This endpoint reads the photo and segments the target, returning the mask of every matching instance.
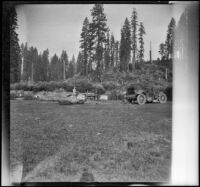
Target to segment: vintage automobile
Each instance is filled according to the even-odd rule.
[[[71,94],[72,95],[68,95],[65,99],[58,100],[58,103],[61,105],[65,105],[80,104],[84,104],[86,100],[85,96],[82,94],[75,95]]]
[[[137,84],[132,84],[128,86],[126,93],[124,96],[124,102],[127,103],[127,102],[132,103],[139,103],[137,104],[142,105],[148,102],[153,102],[166,103],[167,99],[167,96],[164,90],[159,88],[153,87],[148,88]]]

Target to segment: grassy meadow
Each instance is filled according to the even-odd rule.
[[[159,181],[167,181],[170,176],[171,152],[171,136],[172,114],[172,103],[168,102],[165,104],[146,104],[141,106],[136,104],[124,104],[120,101],[92,102],[87,102],[82,105],[60,105],[55,102],[44,102],[32,100],[11,100],[10,107],[11,112],[10,129],[10,155],[11,171],[18,162],[23,163],[23,177],[22,181],[57,181],[74,181],[79,182],[85,168],[93,177],[95,182]]]

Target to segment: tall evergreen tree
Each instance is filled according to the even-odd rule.
[[[76,73],[82,74],[80,75],[84,75],[83,59],[82,54],[80,51],[77,58],[76,66],[77,64]]]
[[[23,69],[24,73],[23,76],[25,81],[27,81],[32,78],[32,57],[33,47],[31,47],[29,48],[26,42],[24,50],[24,58],[23,62],[24,66],[24,71]]]
[[[158,51],[161,56],[161,60],[166,60],[167,58],[167,56],[166,51],[167,53],[166,49],[166,45],[163,43],[162,42],[159,46],[159,51]]]
[[[137,18],[137,12],[135,8],[133,8],[133,11],[131,17],[131,27],[132,35],[131,39],[132,53],[132,66],[134,70],[135,67],[136,60],[137,50],[137,23],[138,25],[137,21],[138,23]]]
[[[104,9],[102,4],[95,4],[91,11],[92,18],[91,29],[92,34],[94,38],[93,37],[95,43],[94,44],[94,59],[96,63],[96,75],[98,80],[101,81],[101,77],[103,66],[102,59],[103,61],[103,55],[104,45],[106,41],[106,33],[108,29],[106,23],[107,20],[105,15],[104,13]]]
[[[30,72],[30,79],[33,83],[34,81],[33,77],[34,73],[34,68],[35,64],[33,63],[35,62],[34,59],[35,61],[34,54],[34,47],[31,46],[29,50],[29,58]],[[41,72],[42,68],[42,66],[40,69]]]
[[[172,18],[168,26],[167,35],[165,43],[167,52],[167,59],[169,59],[173,57],[173,51],[174,43],[175,35],[175,31],[176,23],[174,18]]]
[[[121,30],[121,34],[120,51],[120,71],[126,71],[126,72],[128,71],[128,67],[130,59],[131,47],[131,37],[130,24],[128,20],[128,18],[126,18],[122,29]]]
[[[88,74],[91,74],[93,70],[92,69],[92,62],[94,62],[95,58],[95,57],[94,53],[95,55],[94,47],[95,49],[94,43],[95,45],[95,35],[93,33],[93,24],[91,23],[89,23],[89,28],[88,39],[89,37],[88,42],[88,63],[87,68]]]
[[[67,52],[64,50],[63,50],[61,54],[60,60],[62,65],[62,75],[64,81],[66,78],[66,71],[69,65]]]
[[[59,79],[59,72],[60,74],[59,69],[59,59],[57,55],[55,53],[54,55],[51,59],[50,68],[50,73],[49,77],[50,75],[50,80],[53,81],[58,81]]]
[[[17,26],[18,28],[17,21],[17,14],[14,6],[12,6],[9,10],[9,14],[10,32],[10,81],[11,83],[18,82],[20,81],[21,63],[21,54],[20,47],[18,41],[19,43],[18,35],[16,32]]]
[[[113,34],[111,34],[110,43],[110,64],[112,69],[114,66],[114,58],[115,44],[115,40]]]
[[[106,41],[104,53],[104,64],[105,70],[108,70],[110,65],[110,36],[109,31],[107,32]]]
[[[41,81],[47,81],[48,79],[48,71],[49,57],[49,50],[47,49],[45,50],[44,50],[42,54],[41,69]]]
[[[22,57],[21,64],[21,80],[24,81],[25,81],[25,70],[24,72],[25,68],[26,56],[28,50],[27,43],[23,44],[23,42],[20,47],[21,51],[21,59]]]
[[[38,78],[40,78],[39,80],[41,80],[40,75],[41,76],[42,76],[40,72],[42,68],[41,65],[41,63],[38,63],[38,51],[36,47],[35,48],[33,47],[31,52],[32,60],[31,66],[32,72],[31,70],[32,80],[33,82],[37,81]],[[39,64],[39,68],[38,66]]]
[[[22,80],[26,81],[31,80],[33,81],[33,76],[34,72],[33,67],[35,62],[34,53],[34,48],[33,46],[29,47],[28,46],[27,41],[25,44],[21,45],[21,51],[23,63],[23,73]]]
[[[88,18],[86,17],[83,23],[82,31],[81,35],[81,39],[80,41],[81,43],[80,48],[82,49],[83,67],[83,72],[81,72],[85,75],[89,74],[88,73],[88,64],[89,58],[90,42],[90,26]]]
[[[115,68],[118,72],[119,68],[119,41],[116,41],[115,44],[115,51],[114,56]]]
[[[42,81],[42,70],[43,72],[42,63],[42,53],[41,52],[38,54],[36,66],[34,67],[35,81]]]
[[[140,22],[139,31],[139,45],[140,43],[138,54],[139,59],[137,59],[141,62],[145,61],[144,60],[144,41],[143,36],[146,34],[145,29],[142,22]]]
[[[37,48],[33,48],[34,65],[33,78],[34,82],[41,81],[41,70],[42,68],[41,69],[42,59],[42,55],[40,54],[38,54],[38,52]]]
[[[71,61],[70,61],[67,75],[68,77],[69,78],[73,77],[75,73],[75,59],[74,54]]]

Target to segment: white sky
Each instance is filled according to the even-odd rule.
[[[50,56],[53,56],[55,53],[60,56],[62,50],[66,50],[69,57],[71,60],[73,53],[77,59],[80,43],[79,41],[83,22],[86,16],[91,20],[90,11],[94,5],[90,4],[52,4],[46,5],[39,4],[41,5],[21,5],[17,7],[18,22],[18,26],[19,41],[24,43],[27,42],[29,46],[37,47],[38,51],[41,52],[48,48],[50,52]],[[179,6],[178,8],[174,9],[172,5],[145,5],[123,4],[105,4],[104,9],[107,19],[107,24],[111,32],[113,32],[115,39],[120,41],[120,31],[124,22],[126,17],[130,20],[132,9],[136,8],[138,15],[138,20],[142,22],[147,33],[144,37],[145,49],[145,59],[149,59],[149,53],[150,39],[152,46],[152,58],[155,59],[159,57],[158,50],[159,44],[165,41],[166,35],[167,27],[173,15],[177,22],[183,10],[183,6]]]

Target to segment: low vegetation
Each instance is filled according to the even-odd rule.
[[[13,90],[20,90],[36,92],[45,91],[54,91],[57,89],[63,89],[64,91],[71,92],[75,84],[77,91],[82,93],[87,92],[94,92],[100,94],[108,94],[110,99],[118,99],[122,98],[122,92],[125,91],[128,85],[133,83],[142,85],[147,88],[156,87],[166,90],[167,95],[170,101],[172,98],[172,70],[168,67],[168,80],[165,79],[165,68],[171,65],[169,64],[162,64],[160,61],[160,64],[155,64],[157,63],[151,64],[145,63],[140,65],[140,68],[133,73],[117,72],[113,73],[113,71],[107,72],[103,74],[101,83],[93,81],[91,77],[89,78],[82,76],[75,76],[64,81],[60,81],[58,82],[54,81],[46,82],[37,82],[33,84],[28,84],[27,82],[23,82],[11,84],[10,89]],[[15,97],[11,94],[11,99]]]

